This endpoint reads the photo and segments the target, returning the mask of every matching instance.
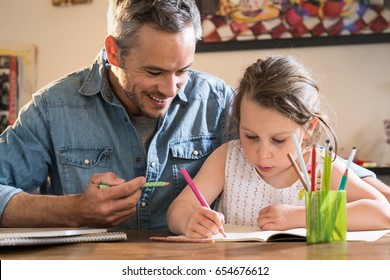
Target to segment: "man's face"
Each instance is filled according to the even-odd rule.
[[[130,50],[129,54],[121,59],[121,68],[118,69],[118,81],[124,92],[117,93],[119,98],[126,108],[129,113],[139,116],[146,116],[154,118],[161,117],[165,115],[173,99],[186,81],[188,77],[188,71],[193,62],[196,42],[193,27],[188,27],[183,31],[179,33],[170,33],[159,30],[147,25],[141,27],[139,38],[139,42],[136,47]]]

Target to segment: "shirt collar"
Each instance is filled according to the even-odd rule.
[[[113,97],[113,93],[110,87],[107,75],[107,68],[108,62],[106,58],[106,54],[104,48],[97,56],[88,73],[86,78],[79,91],[82,95],[91,96],[99,93],[101,91],[103,98],[112,103]]]

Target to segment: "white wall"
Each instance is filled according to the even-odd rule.
[[[321,78],[320,89],[337,114],[337,125],[336,129],[340,143],[349,152],[352,146],[357,146],[360,155],[363,159],[376,161],[382,164],[390,164],[390,145],[385,144],[383,119],[390,118],[390,43],[378,44],[343,46],[335,46],[273,50],[255,50],[196,54],[194,69],[206,71],[221,77],[231,85],[236,86],[239,78],[247,65],[270,52],[295,55]],[[0,0],[0,42],[22,42],[35,43],[38,48],[38,88],[55,79],[83,66],[90,64],[102,47],[106,31],[106,16],[107,0],[94,0],[91,4],[57,7],[51,6],[51,0]]]
[[[336,131],[341,147],[345,147],[347,154],[354,145],[358,148],[359,154],[363,159],[377,161],[382,165],[386,164],[390,165],[390,145],[385,145],[385,134],[383,120],[390,117],[390,43],[382,44],[320,47],[272,50],[260,50],[197,54],[194,68],[205,70],[223,78],[229,83],[236,86],[240,77],[246,66],[253,62],[259,57],[264,57],[267,53],[291,54],[299,58],[302,62],[310,67],[320,80],[320,91],[334,110],[337,116],[336,125]]]

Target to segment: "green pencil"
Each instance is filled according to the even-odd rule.
[[[162,187],[167,186],[170,184],[167,182],[158,181],[156,182],[149,182],[145,183],[142,187]]]
[[[148,187],[146,188],[155,187],[161,187],[168,186],[169,184],[168,182],[164,182],[159,181],[155,182],[149,182],[145,183],[142,187]],[[109,188],[110,186],[106,184],[100,184],[98,188],[100,189]]]

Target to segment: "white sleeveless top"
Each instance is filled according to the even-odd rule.
[[[218,211],[224,214],[225,218],[225,223],[240,225],[257,226],[257,220],[260,209],[273,204],[286,204],[300,206],[304,206],[305,202],[302,184],[297,180],[291,187],[280,189],[276,189],[264,181],[253,166],[247,161],[242,149],[240,140],[229,141],[228,145],[225,172],[225,182],[224,189],[219,200]]]

